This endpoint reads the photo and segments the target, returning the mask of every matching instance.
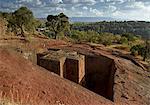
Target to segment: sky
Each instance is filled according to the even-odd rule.
[[[61,12],[65,13],[67,16],[72,17],[109,17],[118,19],[131,20],[139,20],[150,21],[150,0],[0,0],[0,11],[7,12],[12,12],[21,7],[21,6],[25,6],[32,10],[34,14],[37,18],[46,18],[48,14],[53,14],[53,15],[57,14]]]

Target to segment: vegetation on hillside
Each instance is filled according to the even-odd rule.
[[[42,21],[35,19],[31,10],[30,10],[26,7],[22,7],[17,10],[11,13],[0,12],[0,17],[4,18],[7,22],[7,31],[13,32],[16,35],[21,35],[22,37],[26,37],[35,32],[35,30],[42,32],[45,35],[51,38],[52,38],[56,39],[61,37],[62,36],[66,38],[68,38],[72,41],[76,43],[87,42],[102,44],[106,46],[113,45],[120,45],[125,46],[129,49],[130,49],[132,55],[137,56],[135,55],[140,55],[142,56],[144,61],[148,58],[149,58],[150,52],[150,46],[149,41],[144,41],[140,35],[141,35],[148,39],[149,34],[150,30],[149,31],[150,23],[148,22],[140,21],[136,21],[136,22],[132,21],[116,22],[118,21],[110,22],[105,22],[107,21],[92,23],[77,23],[71,24],[69,23],[69,19],[65,14],[61,13],[57,15],[48,15],[47,17],[47,21]]]
[[[143,61],[145,61],[145,60],[150,58],[150,42],[148,40],[146,41],[145,42],[143,45],[139,44],[134,46],[130,49],[131,53],[131,54],[135,56],[136,55],[141,55],[143,57]]]
[[[144,38],[149,38],[150,40],[150,22],[140,21],[109,21],[111,22],[101,21],[103,22],[87,23],[88,24],[82,23],[76,23],[72,25],[72,29],[76,30],[85,31],[91,30],[95,31],[99,33],[104,33],[104,32],[116,34],[120,34],[121,35],[125,33],[131,33],[135,35],[139,35],[143,37]]]
[[[20,35],[24,37],[26,36],[26,33],[24,32],[29,32],[27,33],[35,31],[35,27],[36,28],[38,24],[38,20],[35,19],[31,10],[30,10],[26,7],[22,7],[17,10],[11,13],[7,13],[3,12],[0,13],[0,16],[6,20],[7,20],[8,24],[7,25],[8,30],[7,31],[15,33],[15,35]]]

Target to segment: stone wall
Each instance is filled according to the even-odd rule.
[[[115,70],[114,61],[111,59],[101,55],[86,55],[78,54],[77,52],[61,51],[54,51],[54,52],[49,50],[49,53],[45,53],[39,54],[37,55],[38,59],[38,65],[39,65],[47,69],[48,70],[57,74],[64,78],[65,78],[81,85],[92,91],[113,101],[113,94],[114,74]]]
[[[78,83],[79,79],[78,81],[79,77],[78,79],[79,72],[78,74],[79,69],[78,71],[79,63],[79,61],[74,59],[71,59],[67,58],[65,64],[66,68],[65,66],[64,73],[64,78],[68,79],[74,82]]]
[[[84,85],[85,77],[85,56],[84,55],[80,55],[79,66],[79,72],[78,70],[79,74],[79,83],[80,85]]]
[[[63,73],[65,58],[64,57],[57,59],[48,59],[44,57],[40,57],[42,58],[38,58],[38,65],[45,68],[46,69],[59,75],[62,77],[63,77]]]
[[[77,83],[81,84],[85,75],[85,59],[84,55],[77,54],[77,52],[71,52],[65,51],[67,52],[60,51],[56,51],[52,50],[54,51],[49,50],[49,53],[47,52],[37,54],[37,64],[42,67],[46,68],[46,69],[59,75],[62,77],[63,77]]]
[[[84,55],[76,55],[72,56],[71,55],[67,56],[65,63],[64,74],[64,78],[66,78],[77,83],[82,84],[82,81],[85,75],[85,61],[84,57],[85,59]]]
[[[106,57],[102,56],[96,56],[86,55],[85,61],[86,59],[85,66],[85,83],[86,81],[85,87],[96,93],[97,93],[111,100],[113,100],[113,91],[111,91],[113,87],[113,75],[114,71],[112,65],[113,60],[110,59]]]

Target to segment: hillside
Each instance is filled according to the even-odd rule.
[[[0,51],[0,63],[1,68],[0,71],[2,72],[0,78],[2,86],[0,90],[5,92],[3,94],[9,94],[9,90],[13,89],[15,90],[13,97],[17,97],[14,95],[19,91],[25,95],[32,94],[36,97],[28,98],[31,100],[27,101],[25,98],[25,102],[38,102],[34,104],[36,105],[41,102],[51,100],[48,105],[55,105],[57,102],[66,105],[99,105],[100,103],[106,105],[108,102],[108,105],[112,103],[111,102],[99,96],[92,93],[78,85],[75,84],[65,79],[61,78],[46,70],[36,66],[36,53],[46,51],[54,48],[59,49],[70,51],[75,51],[81,54],[85,55],[89,58],[88,62],[89,70],[97,71],[96,73],[104,74],[108,72],[102,72],[103,70],[111,72],[113,76],[109,76],[109,82],[107,81],[104,86],[110,85],[113,90],[109,87],[109,88],[105,87],[107,91],[106,90],[107,95],[103,93],[103,96],[109,99],[108,97],[112,97],[111,99],[114,103],[112,104],[139,105],[149,105],[149,96],[150,92],[149,88],[150,80],[149,75],[150,77],[150,72],[148,71],[137,61],[122,55],[118,55],[118,51],[107,49],[106,47],[99,45],[78,44],[74,44],[64,43],[63,41],[43,39],[39,38],[32,38],[33,41],[31,44],[26,44],[18,39],[16,40],[9,39],[9,40],[5,38],[4,40],[1,39],[0,43],[2,48]],[[100,83],[97,81],[93,78],[91,82],[89,77],[89,83]],[[106,69],[111,66],[108,64],[115,66],[115,69]],[[100,75],[95,79],[98,80],[104,76]],[[35,46],[32,43],[40,43]],[[22,95],[20,100],[24,100]],[[47,97],[46,100],[41,99],[45,97]],[[37,96],[37,90],[40,93]],[[34,64],[28,61],[31,60]],[[92,89],[88,88],[92,91],[95,91]],[[8,50],[2,50],[6,48]],[[28,60],[24,60],[25,57]],[[93,64],[94,66],[95,69],[93,69]],[[99,84],[95,86],[100,86]],[[24,58],[21,57],[21,54]],[[34,99],[37,98],[37,101]]]
[[[98,22],[86,24],[82,24],[82,23],[79,25],[73,24],[73,25],[72,29],[84,31],[93,30],[99,33],[104,32],[112,33],[114,34],[118,34],[131,33],[135,35],[139,35],[143,37],[143,38],[147,38],[150,39],[150,22],[140,21],[113,21],[109,22],[105,21],[101,21],[103,22]]]
[[[112,105],[112,102],[109,101],[100,96],[97,95],[85,89],[80,86],[73,83],[67,80],[61,78],[53,73],[49,72],[46,70],[37,66],[26,60],[21,57],[2,49],[0,49],[0,85],[1,83],[0,90],[0,100],[3,100],[4,98],[8,101],[17,102],[21,102],[21,105],[72,105],[93,105],[91,104],[98,105],[103,105],[107,104],[108,105]]]

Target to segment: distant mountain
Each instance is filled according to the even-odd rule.
[[[93,22],[106,21],[116,21],[114,20],[120,21],[122,19],[117,19],[109,17],[70,17],[70,22]]]

